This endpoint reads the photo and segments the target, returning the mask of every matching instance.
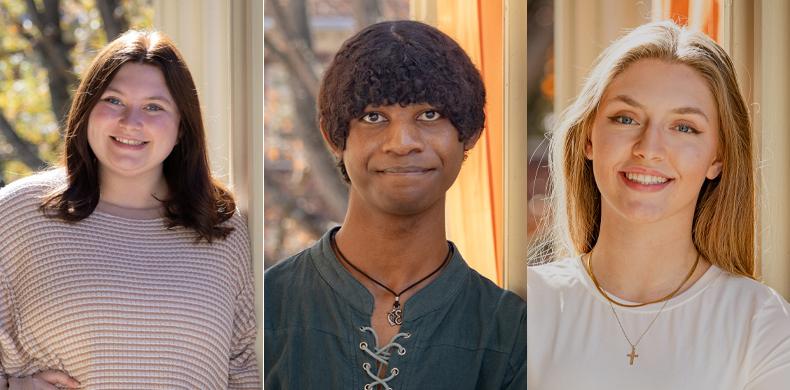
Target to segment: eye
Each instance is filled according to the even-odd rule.
[[[679,132],[686,133],[690,133],[694,134],[699,133],[699,131],[687,124],[680,124],[675,127]]]
[[[110,97],[103,98],[102,101],[104,101],[112,105],[122,105],[122,103],[118,98],[110,96]]]
[[[165,109],[160,106],[155,104],[150,104],[143,107],[144,110],[152,112],[162,111]]]
[[[434,121],[438,120],[443,117],[442,116],[438,111],[434,110],[429,110],[420,114],[417,118],[418,120],[427,121]]]
[[[384,116],[377,112],[368,112],[363,115],[360,119],[361,121],[372,124],[384,122],[386,120]]]
[[[634,119],[628,116],[624,115],[616,115],[608,118],[615,123],[626,125],[634,125],[638,124]]]

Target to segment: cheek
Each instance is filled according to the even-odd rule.
[[[699,179],[700,182],[704,181],[706,173],[715,159],[715,152],[706,148],[701,148],[696,145],[687,145],[684,147],[678,147],[676,156],[677,160],[677,166],[685,167],[686,174]]]
[[[164,143],[171,144],[169,143],[175,144],[178,138],[179,124],[179,120],[170,116],[158,116],[147,119],[145,127],[156,133]]]
[[[98,106],[96,106],[89,115],[87,129],[87,133],[89,145],[95,150],[97,146],[105,136],[105,131],[112,122],[113,122],[114,116],[110,110],[102,109]]]
[[[464,147],[463,143],[457,142],[459,143],[451,143],[448,145],[444,145],[445,155],[445,159],[447,163],[453,166],[453,168],[459,167],[463,164],[464,158]]]
[[[585,153],[587,157],[592,159],[594,170],[602,169],[614,163],[618,159],[622,160],[624,155],[630,154],[630,148],[627,141],[621,136],[616,136],[610,132],[600,131],[593,131],[588,142],[584,148],[591,149],[589,152]]]
[[[371,147],[370,143],[360,140],[356,137],[350,134],[346,141],[346,147],[340,154],[348,174],[353,183],[354,177],[358,177],[356,181],[365,180],[360,177],[359,173],[364,170],[367,164],[367,158],[364,156],[369,156]]]

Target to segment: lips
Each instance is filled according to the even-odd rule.
[[[378,170],[378,172],[386,174],[400,174],[404,175],[413,174],[420,174],[428,172],[433,170],[432,168],[428,168],[413,166],[402,166],[397,167],[390,167]]]
[[[148,141],[144,141],[128,138],[116,136],[110,136],[111,139],[117,143],[118,143],[129,146],[140,146],[144,145],[148,143]]]

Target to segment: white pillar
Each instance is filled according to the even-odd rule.
[[[766,284],[776,289],[786,298],[790,298],[790,204],[790,179],[788,175],[790,168],[790,109],[790,72],[787,67],[790,63],[790,48],[786,39],[790,34],[790,2],[777,0],[764,0],[756,2],[755,23],[758,41],[755,45],[757,67],[755,81],[759,84],[754,88],[758,103],[751,107],[757,114],[759,120],[757,130],[760,134],[760,186],[761,190],[760,205],[762,261],[762,276]]]
[[[227,184],[232,185],[230,174],[230,103],[231,99],[230,80],[231,57],[230,48],[230,0],[154,0],[154,27],[170,36],[184,56],[192,74],[199,93],[205,128],[210,161],[213,173]]]
[[[212,170],[215,175],[232,187],[239,209],[247,216],[256,288],[255,307],[259,325],[258,341],[256,347],[260,369],[263,362],[262,346],[263,338],[262,328],[263,242],[263,29],[263,2],[258,0],[154,0],[155,27],[169,35],[182,52],[193,75],[200,97]]]
[[[243,213],[247,216],[256,285],[255,305],[258,322],[258,341],[256,346],[259,368],[262,374],[263,356],[262,346],[263,342],[263,259],[264,247],[263,234],[264,230],[263,179],[264,168],[263,139],[263,2],[256,0],[236,0],[231,2],[231,70],[231,108],[231,176],[239,205]]]
[[[525,0],[505,0],[504,7],[504,116],[504,192],[504,210],[503,214],[504,224],[504,276],[505,288],[515,292],[526,299],[527,267],[527,181],[528,154],[527,149],[527,5]]]
[[[554,47],[555,75],[554,113],[559,114],[572,101],[580,90],[585,77],[591,69],[594,61],[604,48],[624,33],[626,28],[633,28],[650,21],[652,3],[627,0],[555,0],[555,43]]]

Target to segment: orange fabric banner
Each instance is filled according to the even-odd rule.
[[[719,27],[720,11],[719,0],[662,0],[662,18],[674,20],[676,23],[700,30],[717,42],[719,41]]]
[[[501,0],[493,1],[471,0],[438,0],[437,9],[441,10],[437,18],[437,27],[455,39],[465,50],[481,72],[487,91],[486,127],[478,143],[470,153],[456,182],[447,194],[447,229],[449,238],[455,242],[471,266],[483,275],[503,286],[503,280],[503,96],[503,12]]]

